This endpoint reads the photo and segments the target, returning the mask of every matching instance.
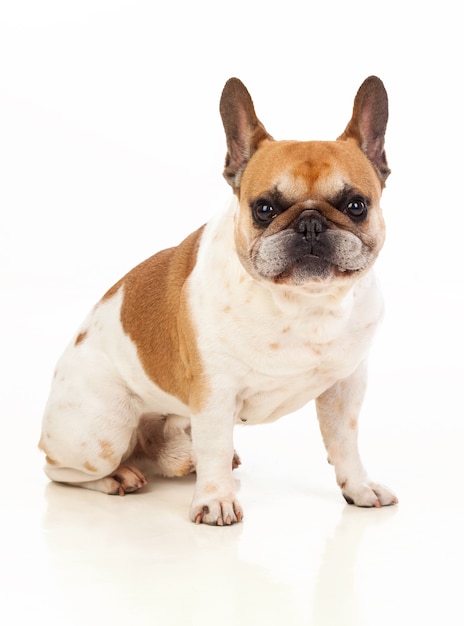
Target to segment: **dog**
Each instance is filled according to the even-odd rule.
[[[39,448],[46,454],[45,471],[49,479],[120,496],[144,487],[148,471],[170,477],[197,473],[189,519],[198,524],[230,525],[243,520],[243,510],[236,496],[232,469],[241,463],[233,444],[233,425],[267,423],[295,411],[314,399],[321,432],[339,487],[347,502],[362,507],[380,507],[398,503],[390,489],[369,479],[360,459],[357,443],[358,420],[366,385],[366,363],[371,341],[383,313],[383,300],[372,269],[384,242],[385,228],[379,201],[389,172],[384,146],[389,100],[382,81],[373,75],[365,80],[355,96],[352,116],[343,133],[334,141],[274,140],[257,117],[249,92],[238,78],[230,78],[223,90],[219,107],[227,142],[224,177],[233,189],[231,205],[176,246],[159,252],[136,267],[101,297],[58,361],[45,411]]]

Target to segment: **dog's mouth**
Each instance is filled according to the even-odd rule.
[[[372,256],[369,250],[357,236],[350,232],[335,230],[326,230],[316,238],[309,240],[300,236],[293,231],[288,230],[265,237],[257,241],[252,258],[255,269],[262,278],[280,283],[285,282],[299,285],[311,281],[320,282],[338,278],[351,276],[362,271],[369,265]]]
[[[318,283],[330,280],[337,277],[345,276],[349,276],[361,270],[355,269],[349,269],[335,264],[315,254],[308,254],[295,259],[280,273],[270,278],[277,283],[290,283],[298,285],[312,281]]]

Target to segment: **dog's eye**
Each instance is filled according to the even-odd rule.
[[[255,220],[258,224],[265,225],[271,222],[277,215],[277,211],[272,205],[265,202],[257,202],[253,207],[253,216]]]
[[[349,202],[345,208],[345,212],[352,218],[356,220],[364,219],[367,214],[367,208],[366,204],[364,200],[360,198],[356,198]]]

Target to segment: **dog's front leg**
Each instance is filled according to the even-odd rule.
[[[228,403],[224,398],[222,402],[214,403],[210,402],[208,408],[204,409],[191,417],[191,425],[193,450],[195,458],[197,479],[194,495],[190,511],[190,519],[198,524],[203,523],[214,525],[229,525],[241,521],[243,517],[243,511],[235,495],[235,485],[232,473],[234,455],[233,436],[235,402]]]
[[[396,496],[385,486],[370,481],[361,461],[358,449],[358,420],[366,386],[366,364],[362,363],[354,373],[348,378],[338,382],[317,398],[316,403],[317,413],[323,438],[328,454],[328,460],[335,467],[336,478],[344,497],[348,503],[363,507],[379,507],[398,503]]]

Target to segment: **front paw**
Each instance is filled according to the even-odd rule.
[[[239,502],[233,497],[212,497],[206,493],[200,494],[193,499],[190,511],[190,520],[197,524],[203,523],[218,526],[231,525],[242,521],[243,517],[243,511]]]
[[[373,482],[362,483],[352,486],[348,480],[342,486],[342,493],[345,499],[348,504],[353,504],[360,507],[374,507],[379,508],[383,506],[390,506],[398,503],[398,499],[393,492],[384,486]]]

